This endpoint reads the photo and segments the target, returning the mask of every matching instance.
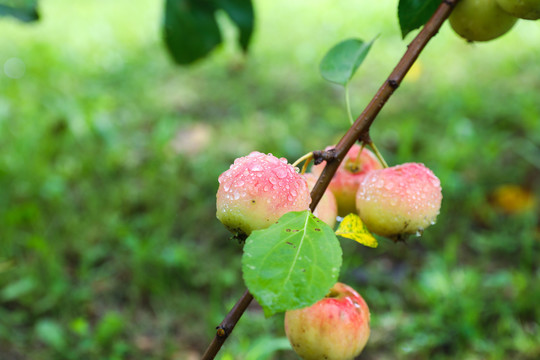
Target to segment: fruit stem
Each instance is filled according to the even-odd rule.
[[[384,158],[376,146],[373,141],[369,141],[367,144],[373,151],[379,161],[384,168],[388,168],[389,167]]]
[[[348,118],[351,126],[354,122],[354,120],[352,114],[350,100],[349,84],[347,83],[344,88],[345,88],[345,96],[347,112]]]
[[[301,174],[304,174],[307,169],[307,167],[312,160],[313,158],[313,153],[311,152],[304,155],[295,161],[292,165],[293,167],[297,167],[302,161],[305,161],[301,171]]]

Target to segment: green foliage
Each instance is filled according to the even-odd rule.
[[[167,0],[165,4],[163,31],[165,43],[175,62],[182,65],[191,63],[205,56],[222,42],[220,31],[216,17],[216,13],[220,10],[224,11],[238,28],[239,34],[238,42],[244,51],[248,49],[254,25],[254,14],[251,0]]]
[[[320,63],[320,72],[323,78],[331,82],[346,86],[348,82],[352,79],[358,68],[362,63],[367,55],[375,39],[367,43],[359,39],[347,39],[337,44],[329,50]]]
[[[263,308],[266,316],[287,310],[301,308],[312,304],[324,297],[336,282],[341,266],[342,251],[332,228],[314,216],[309,210],[301,212],[290,212],[282,216],[277,223],[264,230],[254,231],[248,238],[244,247],[244,253],[242,259],[242,268],[244,280],[250,292]]]
[[[441,4],[441,0],[400,0],[398,6],[398,18],[402,36],[404,38],[410,32],[424,25],[434,13],[437,8]]]
[[[0,23],[0,130],[0,359],[199,359],[221,320],[245,289],[241,275],[241,248],[214,216],[218,176],[236,158],[257,149],[294,160],[308,151],[335,144],[347,127],[341,93],[321,79],[316,66],[330,45],[356,31],[362,36],[376,29],[382,34],[350,85],[357,113],[368,102],[406,48],[395,22],[395,2],[321,1],[257,1],[259,24],[255,50],[246,61],[227,45],[216,49],[215,55],[187,70],[171,65],[158,34],[163,3],[151,0],[79,1],[41,1],[42,21],[30,27],[11,20]],[[344,254],[340,280],[356,288],[371,306],[372,335],[363,355],[365,359],[539,359],[540,307],[538,207],[540,166],[540,96],[536,74],[540,74],[537,22],[522,21],[505,37],[489,44],[466,45],[445,24],[375,122],[371,136],[390,164],[419,160],[434,170],[443,184],[443,206],[438,221],[421,236],[399,244],[380,238],[378,249],[366,249],[351,241],[341,241]],[[282,316],[266,317],[254,301],[229,338],[217,359],[245,359],[263,343],[284,337]],[[533,193],[537,207],[519,213],[506,213],[492,202],[492,192],[502,184],[514,184]],[[98,329],[108,313],[117,314],[126,322],[122,331],[112,333],[110,344],[96,342]],[[58,348],[36,335],[41,321],[52,322],[67,344]],[[20,79],[7,78],[2,65],[14,56],[25,63],[27,72]],[[269,356],[274,360],[298,359],[292,352],[280,350]],[[320,26],[322,20],[336,26]]]
[[[10,16],[15,18],[23,22],[31,22],[39,20],[39,15],[37,7],[37,0],[0,0],[0,16]]]

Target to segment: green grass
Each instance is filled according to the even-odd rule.
[[[318,73],[318,63],[326,50],[344,38],[356,36],[367,40],[381,34],[351,86],[353,113],[359,113],[394,66],[411,38],[400,40],[394,5],[349,1],[256,1],[257,28],[251,53],[245,60],[230,41],[207,59],[189,68],[175,67],[166,55],[159,34],[161,1],[69,1],[41,1],[42,21],[31,26],[0,18],[0,286],[0,359],[198,359],[213,336],[213,330],[243,291],[240,264],[241,250],[214,216],[217,177],[236,158],[256,149],[293,159],[336,142],[348,127],[342,89],[323,82]],[[442,179],[444,199],[439,222],[420,237],[398,245],[382,238],[376,251],[343,241],[345,256],[341,279],[359,290],[372,308],[372,334],[362,359],[535,359],[539,357],[540,237],[538,208],[508,215],[493,204],[493,191],[503,184],[515,184],[540,198],[540,95],[538,91],[540,22],[521,22],[504,38],[484,44],[466,45],[446,24],[419,59],[420,65],[396,92],[373,126],[372,137],[390,164],[412,161],[424,162]],[[265,319],[259,307],[252,305],[219,355],[221,359],[255,359],[283,346],[282,315]],[[24,77],[13,79],[4,74],[4,64],[13,57],[25,63]],[[274,351],[273,359],[295,359],[291,351]]]

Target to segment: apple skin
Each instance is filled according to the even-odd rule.
[[[398,240],[409,234],[421,234],[426,227],[434,224],[439,213],[442,200],[442,193],[440,181],[427,166],[420,163],[406,163],[400,165],[370,172],[359,187],[356,199],[358,214],[368,229],[373,233],[393,239]]]
[[[335,196],[338,206],[338,216],[346,216],[347,214],[356,212],[355,197],[359,186],[366,174],[370,171],[383,168],[383,167],[373,153],[367,149],[363,149],[359,158],[358,155],[362,146],[354,144],[348,152],[337,170],[328,187]],[[327,164],[324,160],[322,164],[312,166],[311,172],[318,178]],[[327,150],[332,149],[333,145],[325,149]]]
[[[469,41],[488,41],[499,37],[511,29],[517,20],[517,18],[503,11],[497,4],[495,0],[461,0],[456,5],[449,18],[450,25],[457,34]]]
[[[285,332],[295,352],[304,360],[346,360],[353,359],[361,353],[367,343],[370,333],[370,314],[369,309],[365,301],[354,289],[342,283],[336,283],[332,288],[327,296],[313,305],[302,309],[287,311],[285,315]]]
[[[540,0],[496,0],[497,4],[506,12],[511,15],[519,18],[531,20],[535,20],[540,19]]]
[[[326,189],[315,210],[313,214],[324,222],[331,227],[334,228],[337,220],[337,203],[334,194],[328,189]],[[308,185],[309,190],[312,190],[317,180],[317,177],[310,173],[307,173],[303,175]]]
[[[236,159],[229,169],[219,176],[219,186],[216,197],[217,217],[233,234],[241,237],[250,235],[252,231],[266,228],[275,223],[286,212],[307,210],[311,201],[310,193],[307,186],[307,182],[285,158],[280,159],[270,154],[265,154],[258,152],[252,152],[247,156]]]

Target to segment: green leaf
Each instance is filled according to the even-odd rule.
[[[223,9],[237,26],[240,33],[239,43],[244,51],[247,52],[254,27],[254,12],[251,0],[216,0],[217,5]]]
[[[223,41],[215,15],[217,10],[224,10],[239,29],[240,34],[239,41],[243,50],[247,52],[253,30],[254,24],[254,13],[251,0],[166,0],[163,30],[165,43],[175,62],[179,64],[189,64],[204,57]]]
[[[364,60],[368,53],[375,39],[367,43],[359,39],[348,39],[339,43],[329,50],[320,63],[320,72],[323,78],[331,82],[345,86],[354,75],[358,68]]]
[[[336,283],[342,261],[342,250],[334,232],[330,227],[307,211],[300,212],[290,212],[282,216],[277,223],[263,230],[254,231],[246,240],[242,262],[244,280],[250,292],[263,308],[266,316],[282,311],[309,306],[324,297],[332,286]]]
[[[378,243],[376,239],[369,231],[358,215],[350,213],[342,220],[336,232],[336,235],[346,238],[354,240],[365,246],[374,248],[378,247]]]
[[[46,344],[58,350],[65,348],[66,342],[64,332],[61,326],[56,321],[52,320],[45,319],[39,321],[36,325],[35,330],[37,337]]]
[[[10,16],[15,18],[23,22],[30,22],[39,20],[39,14],[37,8],[37,0],[0,0],[0,16]]]
[[[441,0],[400,0],[398,6],[398,17],[403,39],[410,32],[424,25],[434,13],[437,8],[441,4]]]

